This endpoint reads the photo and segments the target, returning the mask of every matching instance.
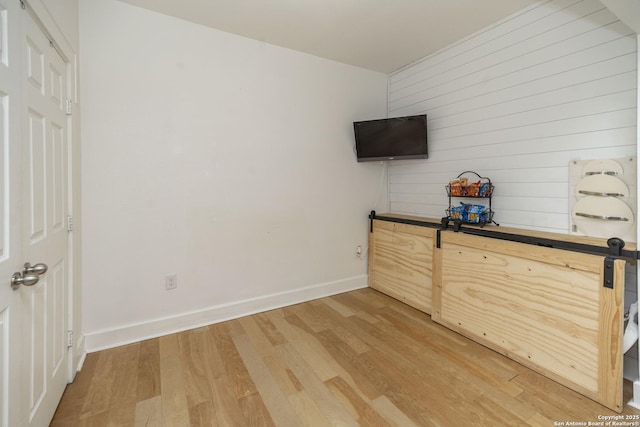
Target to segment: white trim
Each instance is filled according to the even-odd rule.
[[[353,277],[306,287],[299,289],[262,296],[245,300],[214,306],[205,309],[133,324],[125,325],[120,327],[85,333],[85,350],[89,353],[135,342],[216,323],[307,301],[367,287],[367,274]]]
[[[88,353],[83,351],[80,356],[77,367],[76,366],[75,372],[78,373],[80,372],[83,366],[86,359],[87,354]]]

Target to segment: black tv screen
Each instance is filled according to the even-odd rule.
[[[421,115],[353,122],[357,156],[358,162],[408,159],[421,159],[428,158],[427,141],[427,118],[425,114]]]

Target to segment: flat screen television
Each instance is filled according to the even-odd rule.
[[[353,122],[357,157],[358,162],[409,159],[428,159],[427,140],[427,115],[419,115],[373,120]]]

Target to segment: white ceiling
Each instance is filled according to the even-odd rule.
[[[235,34],[383,73],[389,73],[442,48],[510,15],[538,1],[536,0],[181,0],[120,0],[127,3]]]

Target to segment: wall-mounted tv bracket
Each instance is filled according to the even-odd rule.
[[[603,287],[613,288],[613,262],[617,259],[623,259],[635,261],[640,259],[640,251],[623,250],[625,243],[622,239],[614,237],[607,240],[608,247],[537,237],[514,234],[467,226],[460,221],[454,221],[447,217],[443,217],[439,223],[433,222],[382,216],[376,215],[375,211],[371,211],[369,217],[371,221],[371,233],[373,229],[373,219],[433,228],[437,228],[436,241],[436,247],[441,248],[441,232],[450,229],[455,232],[463,232],[467,234],[519,243],[597,255],[605,255],[604,265],[605,269]]]

